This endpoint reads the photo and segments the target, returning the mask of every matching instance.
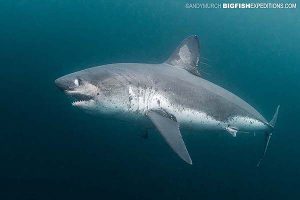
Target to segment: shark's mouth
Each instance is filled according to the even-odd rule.
[[[92,101],[94,101],[92,96],[84,94],[81,93],[77,91],[67,90],[66,89],[65,93],[73,98],[75,100],[72,102],[72,106],[81,106],[86,105]]]
[[[72,106],[82,106],[87,105],[91,102],[94,101],[92,98],[88,99],[85,98],[84,100],[82,99],[76,99],[76,100],[72,102]]]
[[[83,106],[88,106],[90,102],[91,103],[95,100],[90,99],[92,100],[82,100],[74,101],[72,102],[72,106],[78,107]]]

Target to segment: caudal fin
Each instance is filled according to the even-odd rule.
[[[259,167],[265,156],[271,139],[273,129],[274,129],[277,119],[280,106],[281,105],[278,105],[275,113],[273,116],[272,120],[269,123],[269,124],[272,128],[272,130],[271,131],[267,131],[265,134],[265,140],[264,151],[262,156],[257,164],[257,167]]]

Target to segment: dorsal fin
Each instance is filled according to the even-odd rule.
[[[197,67],[198,67],[199,57],[200,57],[199,50],[199,45],[198,36],[196,35],[192,35],[183,40],[179,46],[176,49],[165,63],[182,68],[186,70],[195,75],[200,76],[200,74]]]

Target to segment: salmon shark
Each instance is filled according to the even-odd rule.
[[[221,87],[213,83],[202,78],[198,69],[198,65],[200,57],[198,36],[194,35],[187,38],[180,44],[166,61],[160,64],[125,63],[109,64],[86,69],[63,76],[55,80],[55,85],[67,95],[73,97],[75,100],[72,105],[92,113],[97,113],[101,115],[118,119],[138,122],[147,128],[151,127],[156,128],[166,142],[177,155],[187,163],[192,164],[192,160],[187,149],[181,134],[180,129],[184,128],[202,131],[203,130],[222,130],[230,134],[235,137],[237,133],[248,133],[256,131],[261,131],[265,133],[266,139],[263,156],[257,165],[258,167],[262,159],[265,155],[277,118],[279,106],[277,108],[272,120],[269,122],[257,111],[253,107],[237,96]]]

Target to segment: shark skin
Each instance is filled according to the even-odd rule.
[[[159,64],[127,63],[123,63],[111,64],[89,68],[63,76],[55,80],[55,85],[67,95],[76,98],[72,105],[88,112],[123,120],[140,122],[141,126],[154,126],[178,156],[191,165],[192,162],[181,135],[180,129],[185,128],[196,130],[224,130],[234,136],[238,133],[247,133],[255,131],[262,131],[266,133],[272,133],[276,121],[278,112],[277,110],[274,122],[271,125],[262,115],[246,102],[237,96],[223,88],[209,81],[202,78],[198,70],[199,54],[199,44],[197,36],[190,36],[181,43],[166,62]]]

